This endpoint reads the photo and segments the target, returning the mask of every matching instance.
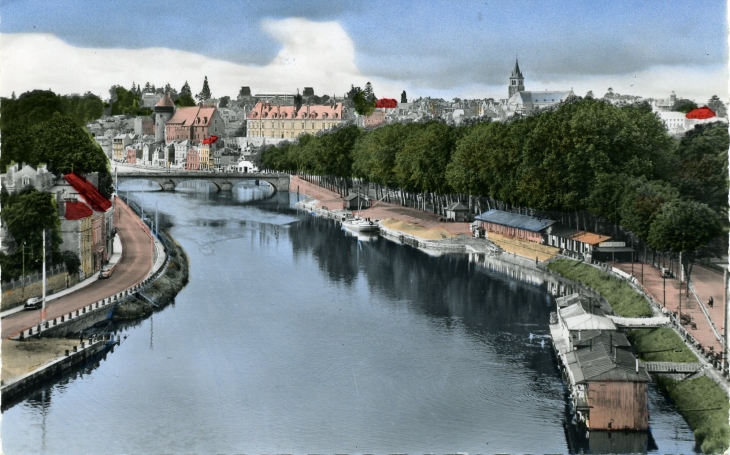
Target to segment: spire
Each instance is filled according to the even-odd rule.
[[[519,67],[518,61],[516,58],[515,66],[513,71],[511,77],[516,78],[523,78],[522,74]]]

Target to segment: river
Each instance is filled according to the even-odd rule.
[[[123,342],[103,360],[61,380],[5,411],[2,416],[3,448],[6,454],[165,453],[561,453],[596,450],[596,445],[572,442],[565,392],[545,333],[553,303],[544,289],[492,274],[459,255],[434,256],[381,238],[361,242],[330,222],[293,209],[297,194],[271,193],[267,186],[239,185],[230,193],[186,192],[132,192],[152,218],[156,209],[159,219],[190,255],[190,281],[170,306],[139,323],[121,327]],[[651,388],[651,432],[639,436],[615,434],[601,444],[637,446],[654,453],[693,453],[695,441],[685,421]]]

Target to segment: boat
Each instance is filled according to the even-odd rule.
[[[363,219],[353,218],[349,218],[342,221],[342,225],[346,228],[359,232],[375,232],[379,230],[378,224],[373,221]]]

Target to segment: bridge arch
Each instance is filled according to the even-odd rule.
[[[264,181],[270,184],[275,191],[289,191],[289,180],[290,176],[288,174],[230,173],[197,172],[193,171],[181,172],[153,172],[149,173],[139,172],[137,173],[133,172],[121,174],[117,174],[117,182],[120,183],[133,180],[146,180],[155,182],[161,187],[163,191],[174,191],[179,184],[185,181],[190,181],[199,180],[206,181],[215,185],[218,191],[229,191],[237,184],[244,181]]]

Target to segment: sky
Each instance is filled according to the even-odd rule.
[[[241,86],[250,86],[253,93],[291,93],[311,85],[317,94],[342,95],[353,85],[362,87],[370,80],[378,97],[398,98],[405,89],[410,100],[418,96],[506,99],[508,79],[518,57],[527,90],[572,90],[583,97],[589,90],[601,97],[611,86],[617,93],[665,99],[670,93],[702,103],[715,94],[728,101],[728,59],[727,4],[721,0],[572,1],[474,1],[462,0],[440,1],[319,1],[147,0],[104,1],[94,0],[0,0],[0,96],[47,88],[62,94],[93,92],[107,100],[112,84],[131,87],[132,83],[170,84],[179,90],[186,80],[196,94],[207,75],[213,96],[236,96]]]

